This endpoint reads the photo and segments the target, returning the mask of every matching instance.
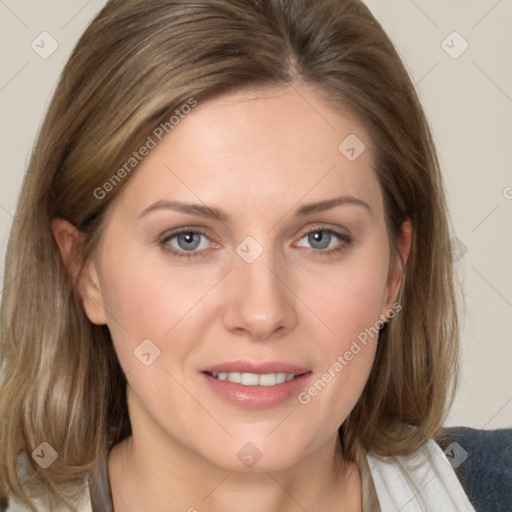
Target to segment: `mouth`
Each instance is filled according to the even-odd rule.
[[[201,374],[210,389],[223,400],[235,405],[246,408],[259,409],[273,407],[284,403],[297,396],[300,391],[304,389],[313,373],[310,369],[284,363],[267,363],[261,364],[242,362],[234,362],[219,365],[203,370]]]

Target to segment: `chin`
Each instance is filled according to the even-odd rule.
[[[274,472],[286,470],[298,463],[305,454],[303,437],[301,443],[293,442],[292,436],[276,436],[276,440],[267,438],[268,432],[259,436],[254,435],[237,437],[224,444],[218,443],[219,449],[212,453],[211,448],[202,454],[213,464],[224,470],[235,472]]]

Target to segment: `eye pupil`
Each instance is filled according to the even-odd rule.
[[[319,230],[309,234],[309,242],[314,248],[321,249],[328,247],[329,245],[331,234],[325,230]],[[321,245],[315,247],[315,244]]]
[[[180,233],[177,238],[177,242],[181,249],[186,250],[193,250],[197,248],[200,242],[200,233],[186,232],[184,233]],[[185,242],[184,246],[181,242]],[[186,244],[192,244],[192,247],[189,245]]]

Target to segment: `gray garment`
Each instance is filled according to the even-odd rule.
[[[114,511],[108,474],[108,459],[104,459],[99,466],[97,471],[93,473],[89,479],[89,485],[91,501],[92,512],[114,512]]]

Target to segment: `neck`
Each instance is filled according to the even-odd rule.
[[[186,448],[178,445],[168,452],[155,448],[135,431],[132,436],[114,447],[109,458],[108,466],[115,512],[127,512],[143,510],[174,512],[212,510],[227,512],[258,510],[264,512],[287,512],[303,510],[313,511],[338,509],[343,505],[344,510],[361,510],[361,488],[359,474],[355,465],[344,460],[342,448],[337,435],[294,466],[285,470],[270,472],[235,472],[223,470],[196,454],[187,453]]]
[[[289,462],[267,466],[265,470],[259,469],[257,464],[249,469],[239,471],[227,466],[219,466],[214,459],[204,457],[205,450],[198,450],[164,430],[139,404],[133,395],[128,393],[132,435],[113,448],[108,459],[108,471],[115,512],[127,512],[145,510],[156,512],[202,512],[206,510],[229,512],[241,512],[257,510],[261,512],[310,512],[343,509],[353,511],[361,511],[361,485],[360,476],[355,464],[345,460],[337,430],[311,451],[304,451]],[[222,454],[222,447],[215,446],[217,452]],[[279,461],[274,451],[272,459]],[[274,450],[279,450],[279,445],[273,445]],[[206,439],[200,439],[202,443],[208,444]]]

